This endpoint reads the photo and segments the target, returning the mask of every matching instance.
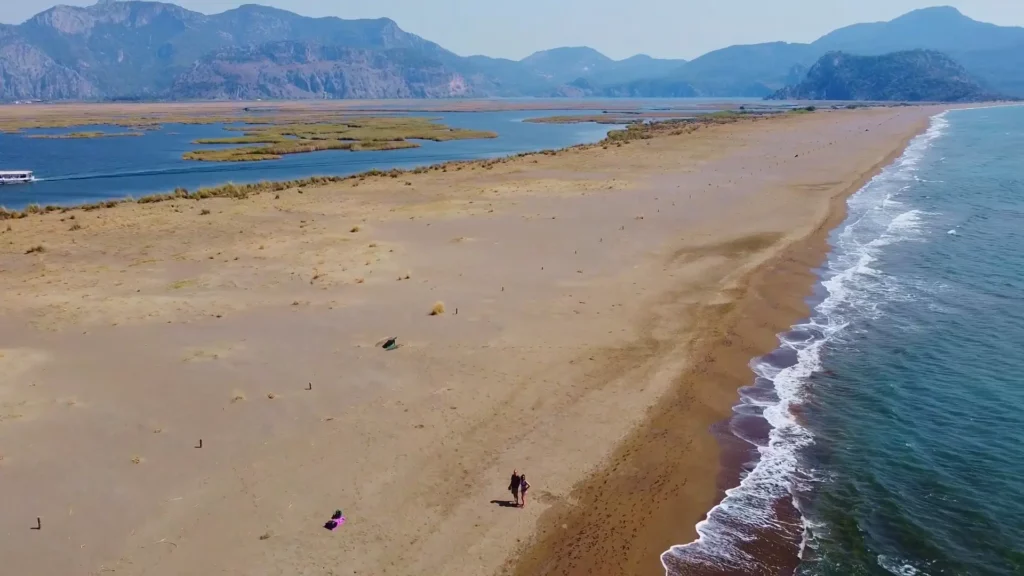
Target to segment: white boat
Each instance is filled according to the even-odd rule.
[[[30,183],[36,180],[32,171],[23,171],[0,171],[0,185]]]

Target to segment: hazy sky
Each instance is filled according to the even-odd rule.
[[[344,18],[391,17],[404,29],[420,35],[462,55],[478,54],[519,59],[537,50],[561,46],[589,45],[618,60],[640,52],[659,57],[693,58],[708,51],[732,44],[772,41],[808,42],[834,29],[851,23],[887,20],[914,9],[943,3],[943,0],[735,0],[251,0],[179,0],[175,3],[207,14],[223,11],[248,2],[275,6],[310,16],[336,16]],[[1024,0],[945,0],[974,19],[1005,25],[1024,26]],[[1,0],[0,22],[18,23],[51,6],[55,0]],[[65,0],[64,4],[89,5],[95,0]]]

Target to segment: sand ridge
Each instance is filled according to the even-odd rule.
[[[0,422],[1,469],[14,504],[2,520],[0,553],[18,573],[267,574],[484,574],[508,571],[567,573],[600,560],[612,574],[658,571],[657,554],[687,535],[714,501],[718,450],[707,428],[727,415],[749,358],[799,306],[768,303],[769,294],[751,290],[755,276],[785,265],[784,252],[822,230],[842,193],[905,144],[935,109],[896,108],[831,112],[709,127],[694,133],[450,170],[342,182],[235,200],[174,201],[71,214],[54,213],[13,221],[0,235],[0,348],[39,350],[47,358],[5,381],[4,409],[20,401],[48,406],[31,419]],[[733,378],[680,380],[706,363],[708,335],[743,333],[749,323],[759,336],[736,337],[735,353],[718,356]],[[513,467],[527,471],[533,488],[527,509],[502,508],[508,475]],[[672,511],[673,534],[643,529],[645,498]],[[640,433],[678,443],[671,465],[629,442]],[[579,509],[596,495],[614,520],[599,531]],[[806,260],[821,256],[819,248],[784,274],[806,291]],[[336,533],[320,527],[337,507],[350,521]],[[751,298],[765,304],[769,316],[737,314]],[[667,398],[677,417],[650,429]],[[387,353],[373,344],[396,334],[403,347]],[[595,491],[587,479],[608,479],[609,492]],[[445,302],[445,314],[428,315],[437,301]],[[563,553],[566,542],[579,541],[579,552]],[[40,515],[44,531],[26,529]],[[76,407],[54,401],[74,397]]]

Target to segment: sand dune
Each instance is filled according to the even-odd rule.
[[[0,555],[11,574],[583,574],[659,574],[659,553],[694,536],[693,527],[716,500],[717,448],[708,427],[727,416],[738,387],[752,379],[745,362],[774,343],[774,333],[799,316],[811,280],[807,270],[824,254],[824,232],[842,213],[842,200],[924,128],[933,108],[893,108],[826,112],[704,128],[694,133],[421,174],[375,177],[237,199],[181,200],[84,212],[53,213],[0,223],[0,476],[5,497]],[[533,486],[526,509],[501,507],[511,469],[526,470]],[[348,521],[335,532],[322,527],[336,508]],[[394,335],[401,347],[385,352],[376,344]]]

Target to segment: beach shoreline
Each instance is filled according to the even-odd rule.
[[[118,206],[66,220],[60,213],[14,221],[0,260],[6,271],[0,360],[12,375],[1,381],[0,439],[22,516],[64,505],[78,511],[54,531],[82,545],[73,550],[28,540],[11,525],[13,566],[62,569],[114,567],[129,573],[171,574],[202,566],[244,568],[255,561],[278,570],[333,564],[366,573],[657,573],[660,553],[694,538],[694,526],[721,494],[719,446],[709,429],[729,415],[738,388],[750,382],[749,361],[776,346],[776,334],[807,313],[803,303],[832,227],[842,221],[846,197],[900,153],[938,109],[907,108],[832,112],[722,125],[615,147],[594,147],[440,172],[350,181],[235,200],[220,198]],[[531,507],[515,512],[494,505],[513,466],[531,472]],[[42,460],[10,443],[17,433],[44,447],[80,436],[63,463]],[[314,530],[325,508],[344,507],[349,519],[343,544]],[[86,502],[50,481],[92,461],[78,481],[98,488]],[[394,331],[409,344],[384,358],[371,344]],[[131,487],[131,496],[105,494],[101,480],[114,473]],[[316,395],[280,389],[286,379],[317,380]],[[107,511],[106,531],[83,533],[100,509]],[[323,392],[322,379],[343,367],[343,384]],[[449,308],[444,318],[428,318],[430,302],[443,299]],[[160,367],[151,383],[130,378],[144,367]],[[95,420],[113,414],[120,433]],[[172,229],[185,241],[175,245],[164,237]],[[208,446],[198,453],[193,436],[207,438]]]
[[[658,456],[670,454],[676,439],[661,433],[686,412],[687,386],[697,388],[721,387],[733,393],[719,398],[712,409],[720,418],[707,426],[709,437],[716,428],[716,442],[735,442],[736,438],[727,429],[730,411],[739,401],[738,389],[754,382],[749,362],[778,348],[778,335],[809,314],[806,302],[818,278],[815,271],[829,254],[828,235],[846,218],[846,201],[886,167],[902,155],[909,143],[928,128],[930,117],[924,117],[881,158],[832,194],[823,217],[809,233],[791,242],[753,270],[739,283],[742,294],[731,309],[706,308],[700,322],[711,335],[697,340],[689,353],[694,358],[704,358],[679,377],[684,384],[664,397],[648,417],[647,421],[619,446],[611,465],[612,469],[638,467],[637,462],[657,460]],[[750,461],[736,461],[737,454],[721,453],[722,467],[716,463],[714,496],[701,495],[707,504],[684,508],[661,500],[663,490],[684,490],[688,474],[676,473],[674,482],[684,481],[673,488],[671,478],[653,494],[644,490],[638,498],[651,500],[665,512],[649,518],[639,530],[648,534],[653,543],[639,542],[635,531],[622,529],[602,531],[604,538],[587,542],[558,528],[571,524],[596,531],[605,518],[589,519],[584,511],[597,508],[606,517],[605,507],[597,505],[605,495],[628,494],[635,477],[618,478],[619,484],[608,487],[615,474],[606,468],[573,488],[579,493],[573,510],[551,510],[541,522],[540,535],[514,572],[517,576],[578,573],[599,574],[653,574],[668,568],[653,551],[670,552],[671,548],[693,542],[698,536],[695,527],[724,496],[724,491],[738,484],[742,467]],[[732,574],[731,570],[674,562],[669,574]],[[774,559],[785,563],[779,569],[795,568],[798,548],[790,541],[788,554],[773,549]],[[624,555],[625,563],[594,550],[630,551],[642,546],[637,558]],[[635,501],[618,505],[636,509]],[[651,437],[663,439],[655,445],[650,442]],[[752,549],[767,552],[772,546]]]
[[[760,278],[752,279],[750,288],[764,297],[781,298],[777,305],[784,309],[783,317],[770,319],[770,325],[775,332],[775,341],[766,349],[748,360],[748,381],[740,386],[752,386],[755,373],[750,369],[753,362],[761,360],[774,353],[785,352],[779,338],[797,324],[806,320],[811,311],[807,304],[813,301],[812,293],[822,282],[821,267],[834,249],[828,239],[848,218],[848,201],[886,169],[905,155],[909,146],[932,126],[934,119],[945,110],[920,121],[917,131],[907,135],[898,147],[833,198],[826,219],[811,234],[788,247],[760,271]],[[799,564],[804,535],[801,514],[790,501],[773,501],[774,517],[793,526],[799,526],[801,530],[757,528],[758,542],[734,544],[736,548],[761,562],[763,567],[782,573],[795,570]],[[745,471],[760,459],[750,460],[753,446],[742,439],[730,427],[736,423],[734,415],[714,427],[721,449],[720,489],[714,505],[721,505],[726,490],[737,487]],[[713,569],[701,561],[713,557],[713,550],[700,550],[688,556],[684,555],[689,545],[698,543],[694,541],[667,549],[660,560],[668,574],[731,574],[731,569]],[[758,442],[768,443],[769,436],[755,424],[753,428],[741,431]],[[677,549],[683,552],[682,556],[673,554]],[[707,514],[702,521],[709,521]]]

